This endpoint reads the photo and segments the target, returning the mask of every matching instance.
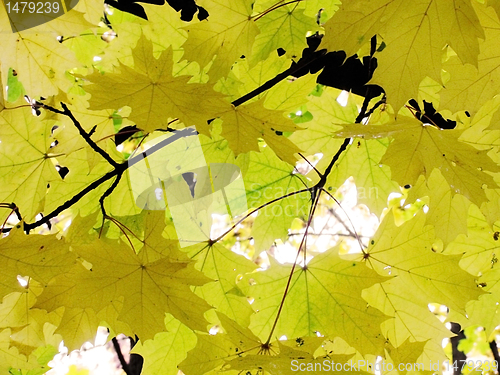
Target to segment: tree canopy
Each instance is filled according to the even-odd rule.
[[[423,363],[428,374],[447,358],[441,340],[452,335],[444,323],[455,322],[463,328],[480,325],[488,337],[500,322],[499,302],[500,174],[500,0],[356,0],[350,1],[284,0],[96,1],[48,3],[6,2],[0,7],[0,83],[0,205],[2,212],[0,251],[0,372],[31,375],[44,373],[62,338],[71,351],[94,337],[98,326],[108,326],[113,336],[122,333],[139,339],[133,350],[144,358],[143,374],[242,374],[296,374],[292,363],[357,363],[356,372],[373,373],[377,357],[390,364]]]

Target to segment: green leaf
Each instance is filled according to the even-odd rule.
[[[17,72],[11,68],[8,73],[7,86],[7,101],[12,102],[16,102],[20,97],[22,95],[25,93],[23,85],[21,84],[17,78]],[[3,102],[3,97],[2,100]]]
[[[252,65],[259,61],[266,59],[271,52],[279,48],[285,49],[287,57],[298,58],[301,54],[302,49],[307,48],[306,35],[309,31],[313,33],[318,29],[315,19],[304,14],[304,5],[300,3],[288,4],[284,4],[274,7],[269,13],[265,9],[269,6],[270,8],[274,6],[274,2],[268,0],[265,4],[261,4],[259,9],[260,13],[255,19],[260,31],[254,42],[251,58]]]
[[[273,337],[280,337],[284,334],[288,337],[310,336],[319,333],[326,336],[339,336],[362,353],[380,353],[384,342],[379,325],[387,318],[377,310],[367,304],[361,296],[362,290],[385,280],[361,263],[341,260],[334,249],[313,258],[307,266],[296,267],[290,282],[290,286]],[[291,270],[290,266],[281,265],[271,259],[271,267],[266,271],[254,273],[246,276],[243,282],[245,293],[255,299],[252,305],[256,312],[252,320],[251,328],[263,340],[271,331],[272,323],[276,317]],[[328,315],[322,312],[329,311]]]
[[[265,205],[259,212],[253,227],[257,249],[262,250],[270,247],[276,239],[284,239],[287,235],[293,218],[298,216],[305,217],[309,214],[310,195],[307,191],[299,194],[291,194],[308,187],[307,183],[301,175],[296,173],[292,167],[286,163],[277,159],[268,148],[263,148],[261,153],[250,153],[245,159],[240,158],[241,162],[245,162],[244,167],[244,178],[247,188],[247,200],[249,207],[257,207]],[[277,202],[266,204],[276,198]],[[288,197],[279,200],[289,193]]]
[[[380,160],[387,150],[389,144],[388,140],[381,139],[373,140],[353,139],[353,143],[349,147],[340,157],[338,166],[332,172],[327,181],[327,187],[333,191],[335,191],[343,185],[346,179],[352,176],[357,186],[357,199],[358,203],[365,204],[377,215],[381,214],[383,209],[387,207],[388,196],[392,192],[399,192],[399,187],[391,178],[391,170],[386,166],[380,164]]]
[[[192,254],[192,259],[197,260],[197,268],[207,276],[216,281],[195,289],[196,293],[219,311],[235,321],[240,323],[246,327],[249,323],[252,310],[248,302],[239,289],[237,282],[244,274],[251,272],[258,266],[243,256],[235,253],[218,244],[211,246],[204,244],[200,244],[192,247],[189,254]]]

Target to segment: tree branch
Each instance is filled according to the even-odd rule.
[[[43,104],[43,108],[62,115],[69,117],[75,126],[79,131],[80,134],[91,148],[96,152],[102,156],[107,162],[115,168],[119,168],[119,164],[115,161],[101,148],[92,140],[90,136],[83,128],[79,122],[65,104],[61,101],[61,105],[64,110],[64,112],[48,105]]]
[[[304,61],[298,64],[293,63],[289,68],[263,84],[250,92],[239,98],[235,100],[231,103],[236,107],[257,96],[262,93],[271,88],[294,73],[305,67],[314,61],[326,54],[326,50],[322,50],[319,54],[308,60],[304,60]]]
[[[125,170],[136,164],[142,160],[147,156],[149,156],[166,146],[181,138],[198,134],[198,132],[191,128],[187,128],[180,130],[170,137],[159,142],[148,150],[137,155],[127,161],[117,165],[117,167],[100,178],[96,180],[70,199],[39,220],[32,223],[24,223],[24,230],[28,233],[33,229],[42,225],[58,215],[63,211],[69,208],[81,199],[87,194],[98,187],[103,183],[119,175],[123,174]],[[4,232],[8,230],[5,228]]]

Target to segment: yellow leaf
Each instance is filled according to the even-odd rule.
[[[434,168],[439,169],[455,194],[461,194],[478,206],[487,199],[483,185],[487,185],[490,190],[498,186],[491,175],[485,172],[500,172],[500,168],[487,154],[488,150],[479,150],[458,139],[464,131],[459,129],[443,130],[413,119],[405,120],[396,124],[367,126],[354,124],[346,126],[346,130],[337,133],[337,137],[357,136],[367,138],[383,138],[391,135],[395,140],[389,145],[386,154],[381,158],[381,163],[391,166],[392,177],[402,186],[415,184],[422,173],[429,178]]]
[[[37,302],[37,306],[51,310],[60,306],[85,308],[91,306],[96,310],[101,310],[110,303],[124,298],[123,307],[120,312],[118,319],[128,324],[134,332],[143,340],[153,338],[156,333],[164,330],[165,312],[168,312],[192,329],[205,330],[207,323],[202,314],[211,307],[189,289],[191,285],[200,286],[211,280],[195,269],[193,261],[171,261],[167,256],[149,263],[148,258],[148,248],[137,254],[132,249],[118,241],[96,238],[93,243],[73,246],[74,250],[84,259],[92,264],[90,270],[80,266],[69,269],[67,273],[49,283]]]
[[[468,210],[471,203],[462,194],[454,194],[441,172],[434,168],[427,180],[421,176],[416,185],[410,189],[406,202],[412,203],[417,199],[425,196],[429,197],[429,202],[426,202],[429,208],[429,212],[426,216],[426,224],[434,226],[437,237],[443,241],[445,247],[460,234],[467,233],[467,222]]]
[[[20,226],[12,230],[8,236],[0,240],[0,259],[4,268],[0,276],[0,293],[5,294],[11,291],[19,291],[19,283],[17,279],[17,275],[28,276],[45,285],[56,276],[66,272],[75,262],[75,254],[69,251],[69,246],[65,244],[62,240],[57,239],[56,235],[25,235]]]
[[[191,61],[197,61],[202,68],[212,61],[214,61],[209,71],[211,81],[215,82],[221,77],[226,76],[234,62],[242,55],[249,56],[254,41],[259,31],[253,20],[251,19],[253,0],[233,0],[222,2],[218,2],[211,0],[206,0],[199,3],[210,13],[208,19],[199,22],[185,27],[189,36],[183,46],[185,53],[183,57]]]
[[[0,40],[0,50],[10,52],[2,54],[2,72],[3,81],[6,82],[9,67],[15,69],[18,74],[18,79],[22,82],[27,93],[32,97],[56,95],[60,89],[66,89],[72,84],[65,76],[65,71],[80,66],[73,53],[57,40],[58,33],[53,30],[47,31],[48,26],[42,25],[36,28],[16,33],[12,33],[5,7],[0,7],[0,32],[3,36]],[[73,16],[68,14],[70,24]],[[84,20],[77,16],[78,20]],[[55,20],[54,22],[63,22]]]
[[[433,252],[434,232],[432,226],[425,226],[425,215],[421,212],[397,230],[392,215],[387,215],[378,230],[367,251],[368,255],[366,262],[374,269],[382,275],[398,276],[363,292],[363,298],[386,314],[396,318],[383,323],[383,329],[387,334],[390,341],[397,347],[409,338],[414,341],[424,341],[430,338],[439,342],[450,334],[443,325],[428,309],[428,303],[432,302],[446,304],[449,308],[460,312],[465,311],[465,305],[472,299],[476,299],[483,293],[476,285],[474,277],[459,267],[460,255],[445,255]]]
[[[221,94],[217,93],[208,84],[188,84],[189,76],[172,77],[173,60],[171,47],[163,52],[158,59],[154,59],[152,43],[142,35],[132,52],[135,66],[132,68],[120,63],[120,73],[106,73],[102,75],[96,72],[86,77],[93,83],[83,88],[93,96],[90,100],[90,109],[117,109],[127,105],[133,109],[129,119],[136,122],[138,127],[148,132],[158,129],[166,128],[169,118],[178,118],[186,125],[195,125],[199,131],[208,134],[208,128],[207,121],[214,118],[219,111],[226,105]]]
[[[230,108],[231,109],[220,114],[224,124],[223,125],[222,135],[227,139],[231,148],[236,155],[251,151],[259,151],[257,138],[262,138],[276,154],[281,159],[291,164],[295,164],[296,158],[294,155],[301,150],[283,135],[284,132],[293,132],[299,128],[292,120],[284,117],[282,112],[267,109],[263,105],[262,100],[248,104]]]
[[[241,326],[221,313],[216,313],[223,327],[224,333],[219,333],[214,336],[201,333],[197,333],[197,343],[195,348],[189,352],[188,358],[179,364],[179,368],[184,372],[188,374],[204,374],[211,370],[219,367],[224,364],[225,360],[241,355],[240,353],[257,354],[261,344],[260,340],[247,328]]]
[[[52,125],[32,115],[29,107],[12,110],[3,110],[0,114],[0,201],[7,202],[15,202],[19,208],[25,220],[32,220],[39,211],[47,190],[47,184],[54,181],[61,180],[49,156],[52,152],[51,145],[54,140],[50,138]]]
[[[448,108],[453,111],[466,110],[472,112],[476,111],[489,100],[498,94],[498,81],[500,78],[500,55],[498,52],[498,45],[497,41],[500,36],[500,23],[493,9],[473,1],[474,6],[480,19],[485,31],[486,37],[485,41],[480,44],[480,52],[478,60],[477,68],[470,65],[463,65],[457,57],[452,57],[445,63],[443,67],[451,76],[450,81],[445,84],[445,88],[440,92],[441,96],[441,106]]]
[[[0,332],[0,369],[3,373],[8,374],[10,367],[19,368],[24,368],[33,366],[33,363],[29,364],[25,356],[20,354],[18,350],[10,345],[11,341],[10,337],[11,333],[11,329],[5,329]]]
[[[267,13],[266,9],[254,18],[261,32],[255,40],[250,61],[252,65],[267,58],[271,52],[281,48],[286,51],[286,56],[292,58],[299,58],[303,49],[307,47],[306,36],[308,32],[315,32],[318,28],[315,18],[304,15],[305,2],[279,4],[281,6],[276,6],[276,1],[268,1],[265,5],[273,9]],[[261,8],[263,4],[259,4]]]
[[[390,103],[398,110],[409,98],[417,96],[419,83],[427,76],[439,81],[442,53],[443,48],[448,44],[455,48],[463,62],[477,64],[478,44],[478,37],[484,37],[477,17],[470,3],[465,1],[453,2],[446,0],[422,0],[414,2],[409,6],[405,0],[385,0],[345,2],[341,7],[325,25],[326,34],[320,47],[332,51],[345,49],[347,56],[354,54],[375,35],[381,35],[387,47],[377,55],[378,65],[371,82],[382,86],[386,92]]]
[[[270,258],[271,266],[265,271],[245,275],[241,284],[245,293],[255,299],[252,306],[256,311],[250,327],[263,341],[270,334],[278,309],[281,313],[272,337],[280,337],[284,334],[288,337],[310,336],[318,332],[325,336],[338,336],[362,353],[382,353],[384,342],[379,326],[387,317],[360,297],[362,290],[387,280],[361,263],[341,260],[335,248],[314,257],[305,267],[296,267],[290,281],[288,281],[292,266],[278,264],[274,258]],[[280,307],[284,289],[288,282],[290,286],[284,305]]]
[[[102,322],[106,322],[106,326],[110,327],[115,332],[126,333],[124,334],[133,335],[133,332],[129,326],[118,319],[119,313],[123,305],[123,301],[117,299],[104,308],[100,311],[96,312],[90,307],[85,309],[81,308],[73,308],[65,307],[61,320],[57,328],[56,333],[61,335],[64,340],[64,345],[70,350],[78,349],[86,341],[95,336],[98,327],[103,325]]]

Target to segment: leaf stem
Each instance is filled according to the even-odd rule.
[[[338,218],[337,218],[344,226],[349,233],[349,235],[356,238],[360,246],[361,252],[365,255],[367,254],[364,250],[365,246],[363,245],[361,240],[352,221],[349,216],[340,203],[331,193],[324,189],[321,190],[323,191],[327,194],[334,200],[344,213],[345,214],[353,229],[353,231],[352,231],[347,227],[343,221]]]
[[[305,232],[299,246],[296,258],[291,269],[279,308],[270,333],[264,346],[268,347],[280,316],[282,310],[289,290],[299,254],[303,247],[308,235],[308,231],[318,203],[321,192],[326,192],[339,205],[346,215],[354,229],[353,224],[349,217],[338,201],[324,188],[328,177],[331,172],[334,165],[338,160],[341,154],[346,150],[348,145],[352,142],[352,138],[345,138],[345,139],[325,170],[322,174],[318,172],[320,179],[316,185],[309,189],[311,196],[312,204]],[[366,116],[367,110],[370,99],[370,87],[367,87],[367,91],[360,111],[354,123],[361,123]],[[373,37],[371,41],[371,56],[373,56],[376,50],[376,37]],[[361,241],[356,232],[355,232],[363,254],[366,255]],[[377,103],[376,106],[381,105]]]
[[[291,269],[284,292],[281,300],[277,314],[270,332],[264,346],[268,347],[270,343],[275,329],[285,302],[286,298],[288,294],[293,276],[297,263],[298,258],[306,240],[313,216],[319,200],[319,195],[317,195],[313,203],[307,222],[305,231],[298,249],[296,257]],[[304,268],[306,265],[304,262]]]
[[[0,234],[6,232],[8,230],[4,230],[8,220],[10,216],[14,213],[15,213],[18,220],[22,222],[22,217],[20,213],[18,208],[15,203],[0,203],[0,208],[7,208],[11,210],[11,212],[7,216],[5,220],[0,228]]]
[[[302,189],[297,191],[291,192],[267,202],[256,208],[252,210],[244,216],[234,224],[225,232],[221,235],[215,239],[208,241],[212,244],[218,242],[234,229],[242,222],[259,210],[278,201],[291,196],[302,193],[307,192],[311,189],[307,188],[306,189]]]
[[[291,4],[300,2],[305,0],[294,0],[283,3],[284,0],[282,0],[277,3],[254,17],[254,22],[258,21],[261,18],[272,11],[284,6]]]

